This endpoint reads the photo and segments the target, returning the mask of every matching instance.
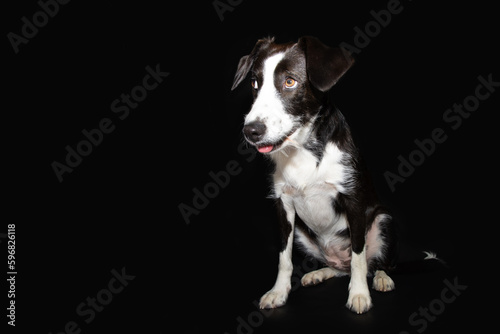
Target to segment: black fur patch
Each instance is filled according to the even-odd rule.
[[[284,251],[286,249],[289,235],[292,231],[292,227],[291,223],[287,220],[286,213],[281,199],[277,199],[276,202],[277,209],[278,213],[278,218],[281,235],[281,247],[280,252]]]

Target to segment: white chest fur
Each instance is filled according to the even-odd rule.
[[[335,144],[329,142],[325,148],[324,156],[319,164],[316,157],[309,151],[303,148],[295,148],[286,155],[278,151],[273,158],[276,163],[276,170],[273,176],[275,195],[293,203],[295,210],[301,219],[318,235],[328,236],[346,227],[346,219],[333,211],[332,200],[336,198],[339,192],[346,193],[345,182],[350,176],[350,170],[342,162],[344,154]]]

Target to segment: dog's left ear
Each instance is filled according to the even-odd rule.
[[[349,51],[339,47],[332,48],[325,45],[315,37],[306,36],[300,38],[297,44],[304,52],[306,57],[306,69],[309,80],[313,86],[323,92],[325,92],[332,88],[336,83],[352,65],[354,61]]]

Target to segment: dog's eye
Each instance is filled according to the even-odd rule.
[[[284,83],[285,88],[292,89],[290,88],[295,88],[297,85],[297,81],[295,79],[291,78],[287,78]]]
[[[257,79],[252,79],[251,82],[252,88],[256,90],[258,89],[258,84]]]

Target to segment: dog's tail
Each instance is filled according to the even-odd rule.
[[[426,255],[423,260],[436,260],[440,262],[445,265],[446,265],[445,261],[439,258],[438,258],[436,253],[431,251],[424,251],[422,252]]]
[[[395,267],[392,272],[398,274],[425,273],[428,272],[432,272],[444,269],[448,267],[447,263],[442,259],[438,257],[436,252],[432,251],[420,251],[418,255],[414,255],[410,258],[402,259],[398,261]]]

